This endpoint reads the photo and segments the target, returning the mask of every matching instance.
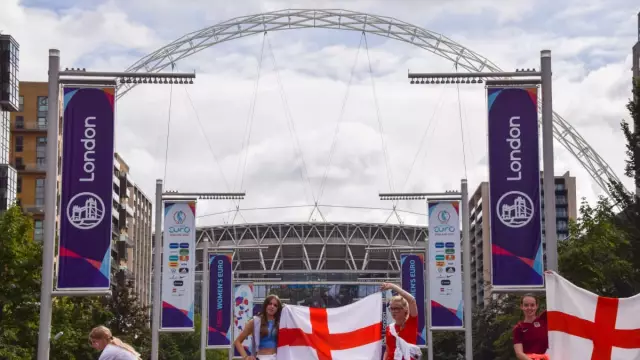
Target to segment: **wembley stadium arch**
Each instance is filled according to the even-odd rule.
[[[389,17],[344,10],[298,9],[288,9],[239,17],[187,34],[143,57],[124,71],[134,74],[139,71],[148,72],[159,72],[188,57],[217,44],[254,35],[285,30],[319,28],[362,32],[401,41],[419,47],[456,64],[458,68],[473,72],[502,72],[498,66],[485,57],[441,34]],[[554,112],[553,117],[553,128],[554,138],[575,157],[607,196],[611,196],[608,185],[612,182],[621,183],[609,165],[563,117]],[[120,83],[117,98],[124,96],[137,85],[133,83]]]

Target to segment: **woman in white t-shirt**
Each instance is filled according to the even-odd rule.
[[[119,339],[113,336],[110,330],[103,326],[98,326],[90,332],[89,338],[92,348],[102,352],[98,360],[140,360],[140,354],[130,345],[123,342]]]

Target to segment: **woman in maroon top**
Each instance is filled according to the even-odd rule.
[[[531,360],[530,355],[540,355],[545,354],[548,348],[547,321],[547,317],[546,310],[537,316],[538,306],[536,297],[531,294],[525,294],[521,301],[521,309],[524,314],[524,320],[519,322],[513,329],[513,340],[514,348],[517,359],[522,360]]]

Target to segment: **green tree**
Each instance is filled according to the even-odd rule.
[[[199,314],[196,314],[194,320],[195,331],[183,333],[161,333],[160,338],[159,360],[196,360],[200,359],[200,333],[201,318]],[[206,360],[224,360],[228,359],[228,352],[225,350],[207,350]]]
[[[54,299],[52,317],[52,330],[51,355],[52,359],[78,360],[95,358],[98,353],[89,346],[88,337],[90,330],[98,324],[103,324],[113,317],[111,313],[105,310],[103,304],[104,299],[93,297],[63,297]],[[60,338],[56,339],[57,334],[61,334]]]
[[[591,206],[584,200],[580,208],[580,218],[570,224],[570,238],[559,243],[559,269],[561,274],[575,285],[603,296],[618,297],[626,297],[638,293],[638,268],[634,266],[634,256],[628,233],[616,220],[616,216],[612,211],[613,206],[608,199],[601,198],[595,207]]]
[[[150,327],[149,308],[142,306],[133,290],[133,282],[129,281],[125,286],[116,286],[112,292],[112,296],[107,298],[103,298],[103,307],[113,316],[102,324],[109,328],[115,336],[132,345],[144,358],[148,357],[150,349],[151,333]]]
[[[15,359],[28,359],[32,357],[37,344],[39,313],[40,273],[42,252],[41,245],[32,240],[33,229],[31,218],[23,214],[18,206],[14,206],[0,215],[0,280],[0,335],[0,358]]]

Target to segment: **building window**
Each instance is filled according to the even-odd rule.
[[[41,220],[34,220],[34,240],[38,241],[42,241],[43,239],[43,232],[44,234],[43,225],[43,221]]]
[[[19,96],[19,112],[23,112],[24,110],[24,96]]]
[[[560,231],[564,231],[568,230],[568,225],[567,221],[561,220],[559,221],[557,221],[557,230]]]
[[[15,152],[22,152],[24,148],[24,141],[23,136],[16,136],[15,139]]]
[[[15,160],[15,166],[17,170],[24,170],[25,167],[24,166],[23,158],[21,157],[16,157]]]
[[[48,109],[48,97],[44,96],[38,96],[37,99],[37,116],[38,118],[42,117],[46,118],[47,117]]]
[[[16,189],[17,193],[21,193],[22,189],[22,177],[20,176],[17,177]]]
[[[37,179],[36,180],[36,186],[35,190],[36,194],[35,193],[36,202],[35,206],[44,206],[44,201],[45,195],[44,197],[45,189],[45,179],[43,178],[39,178]]]
[[[47,138],[45,137],[37,137],[36,146],[36,162],[38,166],[44,166],[46,163],[46,150]]]
[[[37,128],[40,130],[46,130],[47,128],[47,121],[46,117],[47,116],[43,117],[38,116],[37,121]]]
[[[15,121],[15,127],[18,129],[24,129],[24,117],[22,116],[16,116]]]
[[[564,191],[565,189],[565,184],[563,183],[556,183],[555,186],[555,190],[558,191]]]
[[[566,205],[567,203],[567,201],[566,196],[557,196],[556,200],[556,204],[561,205]]]

